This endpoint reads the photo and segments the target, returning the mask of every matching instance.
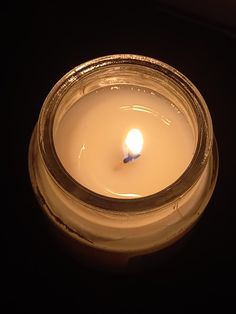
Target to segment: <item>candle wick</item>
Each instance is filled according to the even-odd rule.
[[[123,163],[127,163],[136,159],[140,156],[140,154],[134,155],[133,156],[129,154],[128,155],[128,156],[123,159]]]

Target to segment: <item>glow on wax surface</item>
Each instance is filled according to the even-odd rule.
[[[184,114],[179,109],[178,104],[174,104],[158,93],[138,86],[126,85],[120,85],[101,88],[82,97],[69,109],[54,130],[54,141],[57,154],[67,172],[78,182],[94,192],[104,195],[117,198],[135,198],[153,194],[165,188],[178,179],[188,166],[194,154],[195,144],[192,130]]]

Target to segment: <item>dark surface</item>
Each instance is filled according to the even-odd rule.
[[[216,310],[228,312],[232,305],[235,310],[235,266],[236,214],[234,202],[235,190],[235,155],[234,151],[235,135],[235,89],[236,53],[235,36],[233,29],[187,16],[146,1],[142,5],[137,4],[128,7],[119,2],[111,4],[105,9],[101,3],[95,8],[90,4],[82,8],[69,2],[43,5],[39,2],[26,5],[12,2],[1,9],[4,17],[2,29],[4,44],[2,49],[7,54],[2,58],[4,75],[2,90],[7,92],[7,102],[3,103],[2,126],[3,154],[6,159],[3,164],[3,174],[7,174],[3,186],[8,191],[2,195],[2,212],[7,213],[7,219],[2,220],[3,243],[7,243],[7,255],[3,254],[3,260],[8,263],[4,271],[2,302],[3,312],[28,313],[45,312],[49,309],[62,309],[79,313],[175,313]],[[114,53],[135,53],[154,57],[173,66],[183,73],[198,87],[205,99],[211,112],[220,155],[220,171],[217,185],[211,201],[188,242],[177,254],[149,272],[127,275],[117,275],[91,270],[81,266],[58,247],[48,233],[41,219],[41,215],[30,184],[27,166],[27,154],[30,137],[44,99],[51,88],[61,76],[75,66],[92,58]]]

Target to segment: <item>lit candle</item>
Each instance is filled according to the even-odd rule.
[[[94,91],[79,99],[63,117],[54,132],[55,147],[60,160],[65,168],[73,178],[92,191],[107,196],[119,198],[135,198],[150,195],[162,190],[177,180],[185,170],[191,161],[195,147],[195,143],[192,130],[184,114],[174,105],[170,101],[154,91],[137,86],[115,85]]]
[[[193,226],[204,210],[214,190],[218,168],[218,158],[217,147],[214,137],[211,118],[206,103],[197,89],[183,74],[166,64],[148,57],[133,55],[112,55],[89,61],[73,69],[57,82],[48,95],[41,110],[38,122],[32,136],[29,152],[29,169],[33,188],[41,206],[51,220],[66,236],[69,242],[76,242],[76,248],[88,258],[92,255],[92,262],[100,260],[104,265],[117,263],[118,267],[128,263],[129,259],[135,256],[141,256],[168,246],[178,240]]]

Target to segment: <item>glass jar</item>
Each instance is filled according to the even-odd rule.
[[[113,268],[127,266],[134,257],[144,256],[153,252],[157,252],[174,243],[190,230],[203,212],[213,192],[217,178],[218,166],[218,155],[216,142],[214,138],[211,118],[205,101],[195,86],[182,74],[172,67],[162,62],[148,57],[128,54],[122,54],[102,57],[84,63],[74,68],[59,80],[49,93],[42,107],[40,115],[32,136],[29,151],[29,169],[32,185],[39,203],[49,219],[59,232],[65,236],[67,245],[72,245],[75,252],[86,260],[92,260],[94,264]],[[195,152],[189,165],[182,175],[173,183],[157,193],[144,197],[129,199],[119,199],[98,194],[81,185],[66,171],[57,155],[54,143],[54,131],[60,123],[62,118],[78,99],[102,87],[110,86],[116,84],[136,85],[156,91],[165,97],[178,107],[184,114],[193,131],[195,144]]]

